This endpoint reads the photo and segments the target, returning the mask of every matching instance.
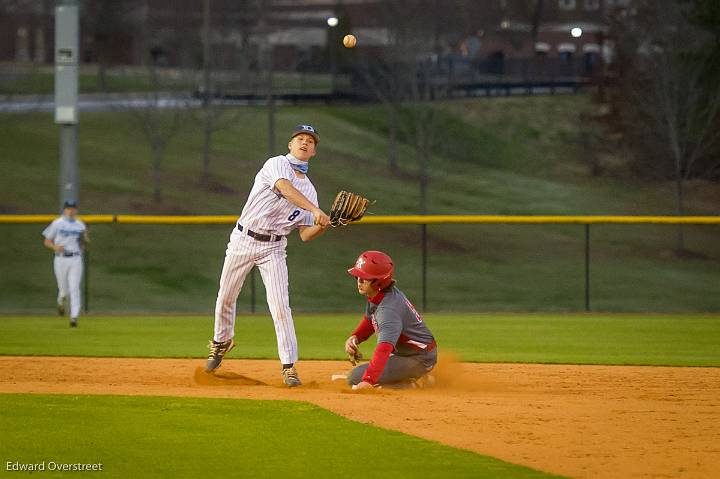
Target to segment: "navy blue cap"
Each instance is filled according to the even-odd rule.
[[[77,208],[78,206],[77,201],[75,200],[66,200],[64,203],[63,208]]]
[[[307,134],[311,136],[315,139],[316,144],[320,143],[319,142],[319,134],[316,129],[312,126],[308,124],[302,124],[296,126],[291,136],[291,139],[300,134]]]

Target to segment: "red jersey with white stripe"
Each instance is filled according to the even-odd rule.
[[[391,344],[395,349],[395,354],[402,355],[413,355],[434,346],[435,339],[418,312],[404,294],[397,287],[393,286],[388,290],[370,299],[367,304],[365,316],[371,323],[377,335],[378,344],[384,342]]]

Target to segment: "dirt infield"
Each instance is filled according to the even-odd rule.
[[[647,477],[712,478],[720,472],[720,368],[695,368],[442,363],[437,369],[439,385],[430,389],[397,391],[381,390],[368,394],[353,394],[341,381],[331,382],[331,375],[347,371],[348,363],[331,361],[304,361],[297,365],[306,386],[291,390],[282,386],[277,361],[227,360],[215,378],[201,371],[203,360],[112,358],[39,357],[0,357],[0,392],[184,396],[298,400],[307,401],[354,420],[388,428],[549,472],[575,477],[610,478]]]

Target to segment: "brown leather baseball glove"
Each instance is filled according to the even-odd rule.
[[[331,207],[329,216],[331,226],[336,227],[345,226],[350,223],[358,220],[363,217],[367,209],[370,204],[369,200],[357,194],[342,190],[336,196]]]

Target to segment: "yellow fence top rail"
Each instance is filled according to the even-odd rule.
[[[161,216],[139,215],[117,215],[115,220],[119,223],[130,224],[234,224],[238,219],[237,215],[203,216]]]
[[[49,223],[60,216],[56,214],[16,215],[0,214],[0,224],[6,224],[10,223],[21,224],[26,224]],[[86,223],[115,223],[115,215],[83,215],[79,217]]]
[[[720,216],[586,216],[580,216],[516,215],[406,215],[402,216],[366,216],[357,223],[372,224],[502,224],[593,224],[599,223],[636,224],[720,224]]]
[[[614,216],[592,215],[565,216],[551,215],[407,215],[382,216],[369,215],[360,220],[356,224],[720,224],[720,216]],[[179,216],[159,215],[120,215],[83,215],[79,216],[85,223],[105,224],[109,223],[138,224],[232,224],[239,218],[234,215]],[[59,215],[7,215],[0,215],[0,224],[28,224],[49,223]]]

